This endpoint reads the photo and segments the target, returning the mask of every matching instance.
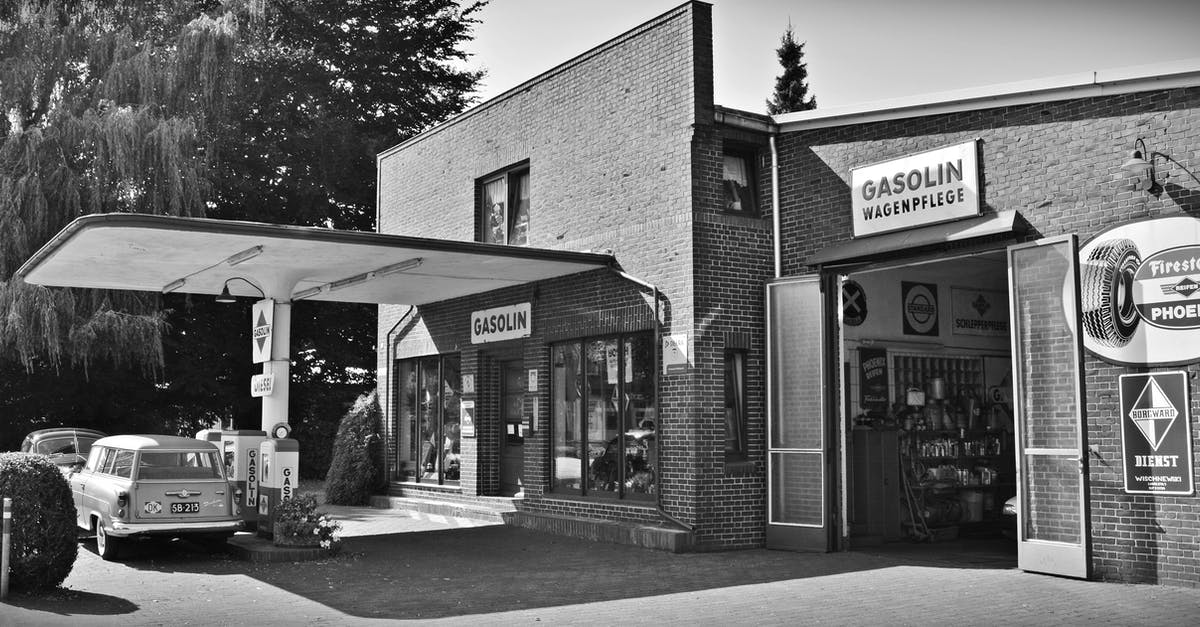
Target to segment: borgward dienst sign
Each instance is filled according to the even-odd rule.
[[[1182,370],[1144,374],[1121,375],[1119,379],[1123,455],[1126,493],[1132,493],[1188,495],[1193,493],[1192,452],[1187,373]]]

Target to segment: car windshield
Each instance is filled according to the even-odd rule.
[[[68,435],[66,436],[47,438],[36,443],[34,447],[34,452],[46,455],[76,453],[76,448],[75,441],[73,436]]]
[[[137,477],[145,480],[162,479],[174,480],[181,479],[218,479],[222,477],[221,467],[217,462],[217,451],[182,451],[180,452],[142,452],[139,458]]]

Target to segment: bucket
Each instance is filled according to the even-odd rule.
[[[963,508],[963,522],[979,522],[983,520],[983,496],[982,492],[975,490],[966,490],[961,493],[960,497]]]

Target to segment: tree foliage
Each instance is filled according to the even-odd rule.
[[[29,426],[67,422],[118,431],[111,423],[143,422],[147,411],[161,424],[185,434],[219,421],[227,427],[258,428],[259,401],[249,397],[249,303],[218,305],[202,297],[36,287],[10,280],[17,267],[72,219],[90,212],[143,212],[364,230],[374,228],[375,154],[466,108],[481,74],[463,69],[464,52],[480,3],[449,0],[165,0],[30,0],[0,9],[0,99],[10,120],[0,137],[0,368],[15,374],[14,361],[31,376],[16,378],[38,389],[31,395],[17,383],[0,381],[0,409],[19,408]],[[331,429],[304,420],[335,424],[357,396],[373,387],[375,308],[367,305],[299,302],[292,309],[292,420],[297,432],[326,438]],[[88,405],[70,395],[89,395],[114,405]],[[116,384],[123,394],[105,392]]]
[[[10,564],[10,582],[15,589],[33,592],[51,590],[60,585],[70,573],[77,555],[77,543],[76,512],[69,485],[59,469],[46,456],[27,453],[0,453],[0,497],[12,498]]]
[[[772,98],[767,101],[767,112],[772,115],[790,112],[815,109],[817,105],[815,97],[810,95],[807,83],[807,67],[803,60],[803,48],[805,43],[795,41],[793,29],[790,24],[781,39],[780,47],[776,50],[783,73],[776,77],[775,89]]]
[[[370,496],[383,485],[384,459],[381,414],[376,391],[360,397],[342,420],[338,429],[333,451],[333,458],[325,481],[325,499],[327,503],[338,505],[369,505]]]

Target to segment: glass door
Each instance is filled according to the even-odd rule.
[[[820,277],[814,275],[767,284],[766,290],[768,350],[768,497],[767,548],[825,551],[830,549],[828,515],[830,500],[827,445],[827,422],[825,319]]]
[[[1072,235],[1009,247],[1008,256],[1014,378],[1018,506],[1018,566],[1024,570],[1086,579],[1090,566],[1087,491],[1086,438],[1081,369],[1082,342],[1079,333],[1079,287],[1076,238]]]

